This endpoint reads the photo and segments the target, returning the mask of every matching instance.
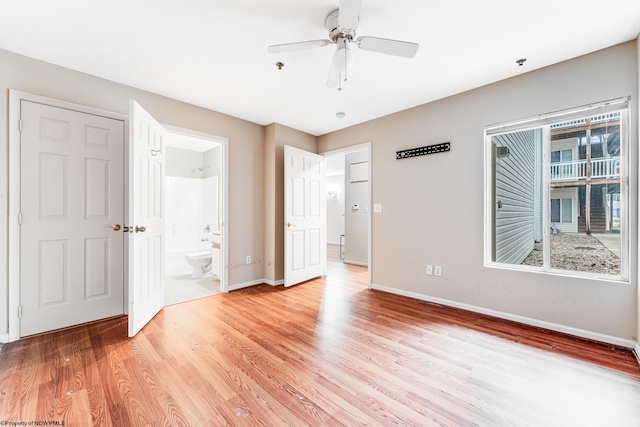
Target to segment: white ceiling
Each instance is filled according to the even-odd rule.
[[[268,45],[327,38],[324,18],[339,6],[339,0],[106,0],[98,1],[76,0],[0,0],[0,48],[218,111],[264,125],[276,122],[317,136],[637,38],[640,28],[640,0],[482,0],[425,1],[421,0],[363,0],[357,34],[417,42],[421,47],[413,60],[355,49],[355,64],[342,91],[325,87],[335,45],[277,55],[267,53]],[[528,58],[524,66],[518,67],[515,60]],[[347,113],[344,119],[335,118],[338,111]],[[275,65],[279,60],[286,64],[281,71]]]

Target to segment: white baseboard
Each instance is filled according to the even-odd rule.
[[[240,283],[238,284],[230,285],[228,290],[231,291],[237,290],[253,286],[262,284],[266,284],[272,286],[284,285],[284,280],[279,280],[275,281],[264,279],[260,279],[247,282]]]
[[[367,267],[368,265],[368,263],[364,262],[355,261],[344,259],[346,260],[343,260],[344,263]]]
[[[371,288],[378,290],[412,298],[446,306],[457,308],[490,316],[550,330],[591,340],[610,344],[629,349],[635,349],[637,357],[640,357],[640,346],[635,341],[572,327],[503,312],[490,309],[453,301],[397,289],[380,285],[372,284]]]
[[[7,333],[3,333],[5,334],[0,334],[0,343],[8,343],[9,341],[9,334]]]
[[[640,342],[636,342],[633,350],[635,354],[638,363],[640,366]]]

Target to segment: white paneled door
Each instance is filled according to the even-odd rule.
[[[124,121],[21,100],[21,104],[20,167],[21,214],[20,255],[20,304],[21,308],[20,337],[117,315],[124,313],[123,232],[117,229],[124,223],[124,201]]]
[[[130,120],[129,209],[130,238],[129,247],[129,336],[133,336],[164,307],[164,184],[165,130],[154,118],[132,99],[130,107]]]
[[[284,146],[285,204],[285,286],[290,286],[322,275],[324,271],[324,262],[323,251],[326,251],[325,238],[325,209],[322,197],[326,197],[324,189],[324,165],[322,156],[289,146]]]

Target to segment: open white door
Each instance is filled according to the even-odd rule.
[[[326,250],[325,243],[325,235],[324,180],[324,160],[323,156],[285,145],[284,149],[285,201],[285,286],[290,286],[322,275],[324,271],[324,258],[321,252]]]
[[[164,210],[163,189],[165,152],[164,148],[165,130],[156,120],[137,103],[131,99],[130,108],[130,120],[129,197],[129,296],[128,329],[130,337],[138,333],[164,306]]]

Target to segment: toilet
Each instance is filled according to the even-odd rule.
[[[212,262],[212,250],[202,250],[204,251],[190,253],[185,255],[186,260],[189,265],[192,266],[192,279],[201,278],[211,270]]]

